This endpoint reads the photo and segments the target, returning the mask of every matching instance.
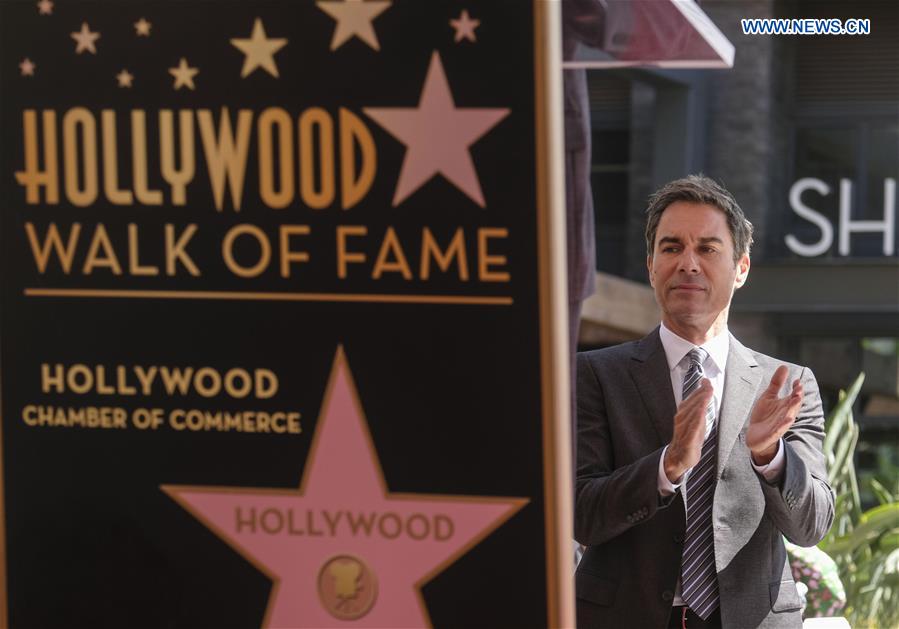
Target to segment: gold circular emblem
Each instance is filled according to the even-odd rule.
[[[354,620],[362,617],[370,611],[374,604],[377,596],[377,582],[375,574],[363,560],[355,556],[344,554],[334,556],[325,561],[318,574],[318,591],[320,600],[324,608],[334,617],[343,620]]]

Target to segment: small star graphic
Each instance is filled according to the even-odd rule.
[[[397,206],[436,175],[441,174],[481,207],[486,207],[474,164],[468,148],[511,112],[508,108],[456,108],[451,91],[438,53],[434,51],[417,108],[363,108],[364,112],[407,147],[392,205]]]
[[[116,75],[119,87],[124,87],[131,88],[133,82],[134,76],[124,69]]]
[[[256,69],[261,67],[274,77],[280,77],[274,59],[274,54],[288,43],[287,38],[267,38],[261,18],[255,18],[252,33],[249,39],[231,38],[230,43],[246,55],[241,73],[241,78],[245,78]]]
[[[189,66],[186,58],[181,57],[178,67],[168,69],[169,73],[175,77],[173,89],[180,89],[180,87],[185,86],[192,90],[196,89],[192,78],[200,72],[197,68]]]
[[[324,0],[316,3],[319,9],[325,12],[337,21],[330,49],[334,51],[355,35],[375,50],[380,50],[379,42],[372,24],[374,19],[391,6],[391,0]]]
[[[148,37],[150,36],[152,24],[144,18],[142,16],[138,21],[134,23],[134,27],[138,36],[143,36]]]
[[[454,40],[457,44],[465,38],[472,42],[476,42],[475,30],[480,24],[480,20],[471,18],[467,10],[463,9],[458,19],[451,19],[449,23],[455,31],[455,36]]]
[[[87,23],[83,22],[80,31],[71,33],[71,37],[77,42],[75,53],[80,54],[86,50],[93,54],[97,53],[95,45],[96,40],[100,38],[100,32],[91,32]]]
[[[21,76],[34,76],[34,73],[37,66],[29,58],[25,58],[19,65]]]
[[[50,0],[40,0],[37,4],[38,9],[40,15],[52,15],[54,3]]]

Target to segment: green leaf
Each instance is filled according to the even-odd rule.
[[[893,497],[887,489],[875,478],[870,478],[868,482],[870,488],[881,505],[893,502]]]
[[[863,383],[865,378],[864,372],[861,372],[846,393],[841,399],[833,410],[827,422],[826,434],[823,447],[825,454],[832,454],[835,449],[835,445],[838,437],[842,434],[844,427],[851,414],[852,407]]]
[[[852,517],[857,520],[861,518],[861,505],[860,494],[857,481],[853,459],[860,431],[858,424],[853,424],[852,446],[847,463],[848,479],[848,483],[852,498],[850,505],[852,509]]]
[[[878,543],[880,550],[886,552],[891,552],[892,550],[899,549],[899,528],[895,528],[882,534]]]
[[[899,526],[899,502],[890,504],[878,506],[864,513],[859,520],[859,523],[852,532],[833,541],[824,551],[834,554],[853,552],[861,546],[875,540],[885,531]]]
[[[850,411],[846,416],[843,429],[843,435],[835,444],[834,458],[829,475],[831,482],[838,483],[848,472],[846,465],[847,461],[850,461],[850,454],[854,453],[854,429],[855,424],[852,413]]]

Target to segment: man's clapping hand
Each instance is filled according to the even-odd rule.
[[[775,372],[767,388],[756,403],[752,411],[749,428],[746,434],[746,445],[750,449],[753,461],[757,465],[767,465],[777,453],[779,440],[794,422],[802,403],[803,389],[799,379],[793,382],[790,394],[782,398],[777,395],[787,380],[788,368],[782,364]]]
[[[699,462],[702,446],[705,439],[706,419],[706,410],[713,397],[713,388],[709,379],[703,378],[698,386],[688,398],[681,403],[674,418],[674,435],[665,453],[664,467],[665,473],[670,482],[677,484],[686,471],[692,468]]]

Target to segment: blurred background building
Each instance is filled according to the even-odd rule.
[[[598,276],[595,294],[584,305],[579,342],[582,351],[641,337],[658,325],[659,316],[645,270],[644,212],[648,195],[666,181],[700,171],[723,183],[735,196],[756,229],[749,282],[735,297],[729,327],[746,345],[781,358],[810,366],[816,373],[828,411],[861,370],[867,376],[855,410],[862,429],[857,462],[862,473],[886,472],[899,463],[899,228],[896,217],[896,181],[899,177],[899,1],[823,2],[819,0],[704,0],[698,4],[736,49],[733,69],[605,69],[588,71],[592,134],[592,182],[595,208]],[[773,17],[870,18],[871,34],[855,36],[803,36],[743,35],[740,19]]]

